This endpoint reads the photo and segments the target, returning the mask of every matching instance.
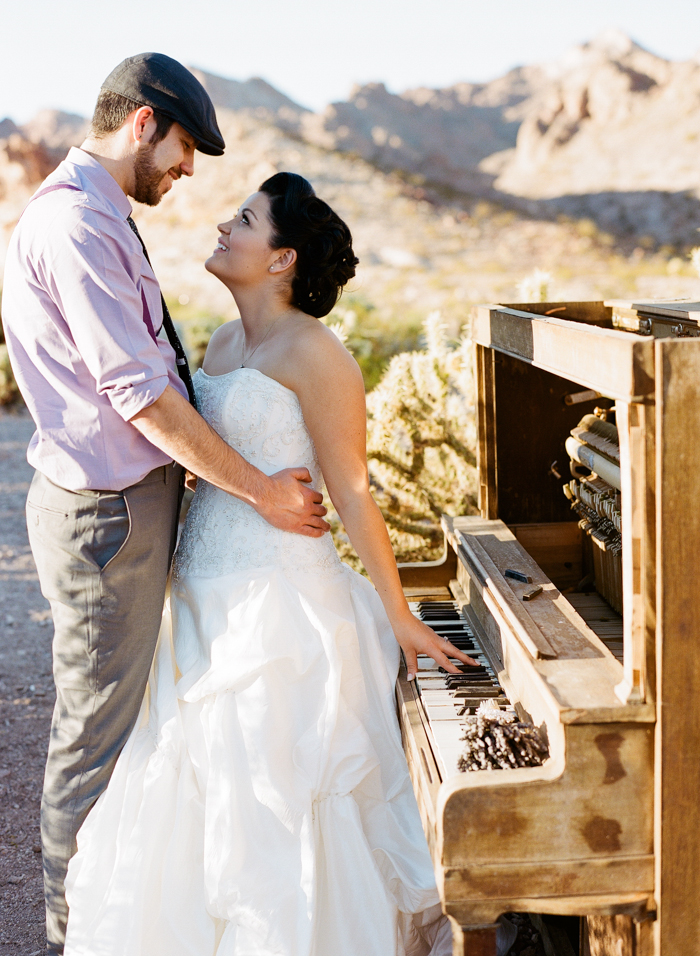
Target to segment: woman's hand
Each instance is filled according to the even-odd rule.
[[[417,654],[423,654],[429,656],[440,666],[450,673],[461,673],[460,669],[448,657],[454,658],[465,664],[479,667],[479,663],[458,649],[448,641],[440,637],[427,625],[411,614],[401,619],[401,623],[392,625],[397,640],[405,655],[408,676],[408,680],[413,680],[417,672]]]

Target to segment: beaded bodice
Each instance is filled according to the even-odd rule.
[[[329,534],[313,538],[278,530],[261,518],[252,507],[199,478],[196,492],[189,510],[174,562],[173,575],[216,576],[234,571],[271,566],[294,572],[339,573],[343,568]],[[267,475],[295,466],[307,467],[311,475],[313,487],[320,489],[323,479],[313,442],[304,421],[300,404],[295,393],[258,370],[244,367],[224,375],[210,376],[200,370],[194,377],[198,408],[205,419],[221,437],[247,460]]]

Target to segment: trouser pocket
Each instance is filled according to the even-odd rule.
[[[92,552],[92,558],[100,569],[104,570],[125,546],[128,540],[131,528],[129,509],[124,495],[117,493],[111,494],[101,493],[96,500],[96,506]]]

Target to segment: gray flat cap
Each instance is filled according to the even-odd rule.
[[[128,57],[112,71],[102,85],[102,89],[122,95],[144,106],[148,106],[178,123],[197,140],[197,149],[206,154],[218,156],[224,153],[225,144],[217,123],[214,106],[202,84],[179,62],[163,54],[150,52]]]

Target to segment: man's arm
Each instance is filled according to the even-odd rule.
[[[146,439],[195,474],[232,495],[248,503],[268,522],[278,528],[312,537],[321,537],[330,527],[323,519],[326,509],[322,504],[322,495],[306,485],[312,479],[306,468],[290,468],[268,477],[248,462],[224,441],[176,390],[169,385],[155,402],[138,412],[130,420]]]

